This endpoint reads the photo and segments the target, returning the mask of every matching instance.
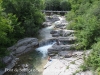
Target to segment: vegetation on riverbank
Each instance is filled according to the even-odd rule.
[[[45,10],[50,10],[55,11],[53,10],[58,11],[67,11],[71,10],[71,5],[68,0],[45,0]]]
[[[80,0],[82,1],[78,0],[70,0],[71,6],[72,6],[72,10],[66,15],[68,21],[70,21],[70,25],[69,25],[68,29],[72,29],[76,30],[76,34],[75,34],[77,38],[77,42],[75,42],[79,44],[78,45],[76,49],[91,49],[93,50],[89,56],[89,57],[85,59],[85,66],[84,64],[85,69],[92,69],[98,72],[100,72],[100,1],[98,0]]]
[[[20,39],[24,37],[31,37],[37,35],[39,30],[42,26],[42,24],[44,20],[44,16],[41,11],[44,7],[42,0],[0,0],[0,64],[1,64],[2,58],[3,57],[6,55],[10,54],[9,53],[7,50],[7,48],[15,43]],[[2,65],[0,65],[1,68],[2,66]]]

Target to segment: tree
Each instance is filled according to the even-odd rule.
[[[60,0],[46,0],[45,3],[45,9],[48,10],[60,10]]]
[[[3,0],[3,5],[1,5],[5,8],[5,12],[8,13],[13,13],[18,18],[18,22],[20,22],[20,27],[22,27],[25,31],[24,35],[22,36],[29,36],[30,37],[35,35],[39,32],[37,31],[43,26],[41,26],[44,20],[44,17],[42,16],[44,16],[41,11],[42,7],[43,9],[43,4],[42,0],[26,0],[28,1],[24,0]]]
[[[67,0],[63,0],[60,2],[60,6],[61,10],[67,11],[66,10],[68,11],[71,10],[71,5]]]

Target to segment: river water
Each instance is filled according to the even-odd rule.
[[[17,61],[19,62],[15,64],[17,65],[12,69],[16,70],[14,69],[18,69],[18,71],[19,71],[20,67],[22,70],[22,66],[25,65],[29,65],[29,69],[30,71],[28,73],[24,72],[26,73],[20,72],[15,72],[16,71],[11,72],[7,72],[3,75],[42,75],[43,69],[43,68],[47,62],[47,49],[51,47],[53,44],[54,43],[46,45],[45,45],[32,50],[32,51],[29,52],[24,54],[18,58],[21,60]],[[50,30],[51,32],[54,28],[54,25],[47,27],[40,30],[39,38],[40,40],[43,39],[51,38],[52,37],[50,33]]]
[[[16,70],[14,69],[20,70],[18,69],[22,68],[23,65],[29,65],[30,66],[29,70],[31,70],[31,71],[27,73],[18,72],[12,71],[14,72],[7,72],[3,75],[42,75],[43,69],[43,68],[45,65],[47,61],[47,49],[51,47],[52,45],[53,44],[49,44],[35,49],[34,49],[31,51],[27,53],[26,53],[19,57],[20,61],[19,60],[17,64],[16,62],[16,66],[12,69]],[[49,26],[51,27],[47,27],[40,30],[40,33],[39,38],[44,39],[48,38],[49,36],[49,38],[53,36],[50,35],[50,32],[53,28],[55,26]]]

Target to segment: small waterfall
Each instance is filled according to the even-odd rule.
[[[56,42],[54,42],[54,43],[42,46],[43,47],[36,48],[36,51],[38,51],[42,53],[43,54],[43,58],[47,56],[48,50],[49,48],[53,46]]]
[[[47,27],[42,29],[39,31],[40,35],[39,34],[40,38],[45,39],[49,38],[47,37],[51,38],[52,37],[50,33],[50,31],[52,31],[54,27],[54,25]]]

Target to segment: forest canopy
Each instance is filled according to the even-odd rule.
[[[45,10],[52,10],[59,11],[64,10],[62,11],[67,11],[71,10],[71,5],[68,0],[45,0]]]

